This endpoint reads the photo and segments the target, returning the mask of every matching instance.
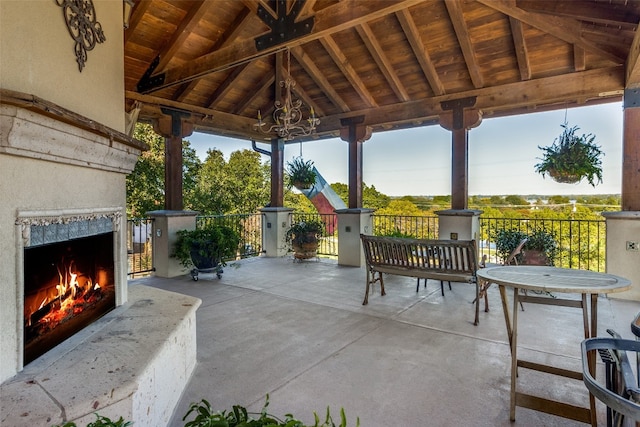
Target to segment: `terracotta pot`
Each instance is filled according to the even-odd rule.
[[[313,241],[309,241],[301,243],[294,243],[292,244],[294,251],[294,257],[297,259],[306,259],[313,258],[317,256],[317,251],[319,244],[317,239]]]
[[[544,251],[532,250],[523,250],[522,264],[527,265],[535,265],[546,266],[550,265],[550,262]]]

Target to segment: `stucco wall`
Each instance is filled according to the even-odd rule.
[[[69,33],[63,15],[63,9],[52,0],[0,0],[0,87],[34,95],[59,105],[123,133],[125,124],[124,113],[123,46],[123,1],[103,0],[94,0],[97,21],[102,25],[106,40],[87,53],[87,62],[80,73],[74,51],[74,42]]]

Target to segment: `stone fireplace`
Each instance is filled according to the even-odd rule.
[[[3,201],[0,211],[0,281],[4,284],[0,289],[0,319],[2,363],[0,377],[2,381],[20,371],[26,365],[110,310],[127,302],[127,288],[125,218],[125,177],[134,167],[143,145],[118,132],[76,115],[43,100],[5,93],[0,104],[0,179]]]

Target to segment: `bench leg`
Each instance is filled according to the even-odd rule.
[[[476,292],[476,298],[475,303],[476,301],[475,312],[475,320],[474,325],[478,326],[479,322],[479,301],[480,297],[479,292],[479,284],[477,280],[475,284]]]

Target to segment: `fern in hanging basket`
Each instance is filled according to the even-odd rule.
[[[307,189],[312,187],[316,181],[316,175],[314,171],[314,164],[312,160],[304,161],[302,157],[298,157],[287,163],[287,174],[289,175],[290,181],[297,189]]]
[[[576,135],[577,126],[570,127],[566,123],[561,125],[563,131],[559,138],[556,138],[551,146],[545,147],[538,146],[543,152],[542,161],[535,165],[535,171],[545,177],[547,173],[554,180],[561,183],[577,183],[585,177],[593,187],[602,182],[602,162],[600,157],[604,154],[595,142],[595,135],[589,134]]]

